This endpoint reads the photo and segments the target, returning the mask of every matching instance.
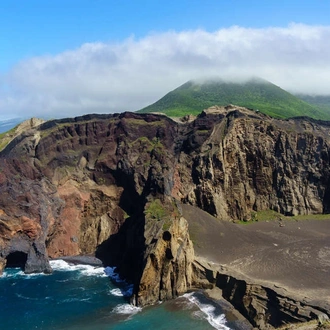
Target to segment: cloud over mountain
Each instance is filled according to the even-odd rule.
[[[251,76],[260,76],[290,91],[317,94],[330,94],[330,49],[327,44],[330,39],[330,26],[311,26],[299,24],[292,24],[285,28],[272,27],[261,29],[253,29],[236,26],[212,32],[200,30],[178,32],[172,31],[162,33],[152,34],[140,39],[130,38],[118,43],[107,43],[97,42],[84,44],[80,48],[63,52],[54,56],[48,55],[28,59],[19,63],[1,77],[0,104],[0,114],[11,113],[21,116],[67,117],[92,112],[117,112],[127,110],[137,110],[155,101],[169,91],[190,79],[217,76],[236,80]]]

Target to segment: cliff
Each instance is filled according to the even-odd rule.
[[[329,225],[330,215],[324,216],[322,220],[313,220],[313,216],[309,216],[309,220],[299,220],[282,216],[281,220],[265,221],[255,221],[247,225],[241,225],[220,220],[193,206],[182,205],[183,216],[188,219],[189,231],[194,242],[195,258],[193,265],[193,285],[209,288],[221,288],[221,296],[228,301],[256,327],[262,329],[276,327],[286,324],[304,322],[317,319],[327,319],[330,311],[329,278],[330,269],[329,256],[330,229]],[[314,324],[313,330],[318,326]]]
[[[227,220],[236,219],[249,220],[254,212],[271,209],[286,215],[327,213],[330,209],[330,159],[329,155],[330,123],[304,118],[278,120],[241,107],[229,106],[224,108],[214,107],[204,111],[198,117],[175,121],[163,115],[127,113],[111,115],[93,115],[47,122],[27,130],[12,140],[0,153],[0,259],[1,271],[6,265],[19,264],[28,272],[51,271],[47,258],[96,253],[107,265],[116,265],[121,275],[134,282],[134,304],[144,305],[174,297],[192,286],[194,251],[187,228],[187,222],[178,202],[195,206],[220,219]]]
[[[304,300],[304,298],[289,294],[282,288],[270,284],[264,285],[234,272],[223,267],[216,267],[202,260],[197,260],[194,264],[194,274],[200,274],[199,280],[203,280],[207,277],[212,288],[216,287],[221,289],[222,296],[228,301],[251,322],[253,326],[259,329],[272,329],[284,327],[284,329],[295,328],[288,325],[295,324],[297,329],[303,324],[310,322],[312,323],[305,329],[328,329],[329,323],[328,310],[323,308],[322,306],[310,304]]]

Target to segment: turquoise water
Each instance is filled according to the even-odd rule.
[[[62,260],[50,261],[54,271],[52,275],[26,275],[18,268],[6,269],[0,280],[0,298],[1,302],[0,315],[0,324],[2,330],[61,329],[98,329],[102,330],[111,329],[123,330],[132,329],[188,329],[192,330],[223,329],[240,329],[239,325],[234,322],[227,321],[219,305],[213,304],[200,293],[190,293],[170,302],[166,302],[142,309],[128,305],[127,298],[131,293],[132,287],[119,279],[111,268],[94,267],[87,265],[70,265]]]

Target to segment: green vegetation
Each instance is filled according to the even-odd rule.
[[[138,150],[142,156],[142,154],[147,154],[150,156],[146,157],[142,157],[140,158],[144,160],[144,166],[150,166],[150,163],[154,157],[158,158],[163,156],[165,153],[165,148],[160,139],[155,137],[150,140],[147,137],[143,136],[138,138],[132,142],[128,143],[129,147],[133,150]]]
[[[159,199],[155,199],[147,203],[145,210],[145,215],[147,220],[157,220],[162,226],[162,230],[165,231],[169,230],[172,224],[172,220],[179,217],[179,213],[177,208],[175,204],[165,203],[165,204]]]
[[[154,148],[155,144],[156,143],[152,140],[151,142],[147,137],[143,136],[135,140],[131,143],[129,143],[130,146],[134,148],[141,148],[141,147],[146,150],[146,151],[150,153]]]
[[[248,221],[243,221],[245,220],[238,221],[238,223],[243,224],[248,224],[253,222],[262,221],[271,221],[278,220],[281,218],[285,218],[284,215],[272,210],[265,210],[263,211],[257,211],[259,212],[253,211],[251,213],[251,219]]]
[[[325,112],[329,114],[330,114],[330,95],[326,96],[313,96],[301,94],[298,94],[297,97],[306,102],[310,104],[315,105],[322,109]]]
[[[147,122],[142,118],[125,118],[125,122],[128,124],[137,126],[140,125],[150,126],[165,127],[165,122],[163,119],[152,121]]]
[[[164,207],[159,199],[155,199],[146,206],[145,213],[146,217],[160,221],[161,220],[167,215],[167,213]]]
[[[165,218],[164,221],[162,228],[163,231],[168,231],[170,229],[172,222],[170,219],[171,218]]]
[[[219,80],[200,83],[189,81],[166,95],[155,103],[137,112],[162,112],[169,116],[180,117],[189,114],[199,114],[202,110],[214,105],[224,106],[230,104],[251,108],[277,118],[286,118],[298,116],[307,116],[319,119],[330,119],[330,112],[325,111],[319,106],[309,104],[271,83],[261,79],[253,79],[244,83],[232,83]]]
[[[12,140],[15,136],[16,130],[17,132],[18,125],[8,131],[3,133],[0,133],[0,151],[2,151]]]

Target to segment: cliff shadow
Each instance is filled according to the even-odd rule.
[[[122,185],[125,187],[120,200],[119,205],[129,216],[127,217],[117,233],[113,234],[96,248],[95,256],[101,260],[105,266],[116,267],[116,272],[124,279],[136,283],[142,271],[145,247],[145,239],[144,235],[145,219],[143,211],[144,209],[144,198],[139,195],[131,185],[130,186],[127,181]]]

